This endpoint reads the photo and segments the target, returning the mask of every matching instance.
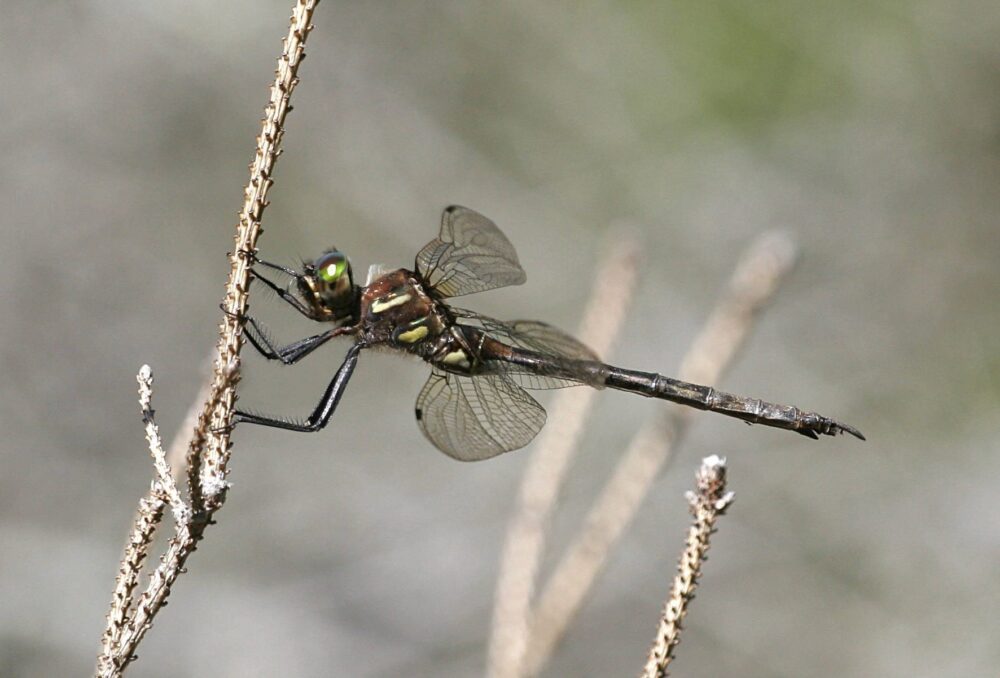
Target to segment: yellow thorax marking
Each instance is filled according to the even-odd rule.
[[[406,343],[415,343],[425,338],[429,334],[429,329],[425,326],[419,326],[411,330],[401,333],[397,336],[397,340]]]
[[[468,357],[463,349],[458,349],[445,355],[441,360],[442,363],[447,365],[468,364]]]
[[[407,293],[405,294],[389,296],[373,301],[371,305],[371,312],[377,314],[397,306],[407,303],[411,298],[411,294]]]

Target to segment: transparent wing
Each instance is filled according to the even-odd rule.
[[[578,360],[600,361],[599,356],[590,348],[571,335],[554,326],[540,321],[527,320],[502,321],[470,310],[449,306],[451,312],[462,325],[480,328],[487,332],[492,337],[513,345],[542,353]]]
[[[596,353],[573,336],[553,326],[543,322],[527,320],[515,320],[507,324],[511,338],[520,345],[540,351],[580,360],[599,360]]]
[[[467,310],[450,307],[460,324],[481,329],[491,337],[509,345],[529,350],[546,357],[545,365],[532,368],[496,360],[484,360],[485,371],[507,375],[520,386],[532,390],[541,390],[563,388],[585,383],[594,385],[594,373],[576,369],[587,363],[601,363],[600,359],[594,351],[569,334],[544,322],[528,320],[519,320],[504,322]],[[578,377],[566,376],[578,372]]]
[[[524,283],[526,275],[520,265],[514,248],[497,226],[487,218],[468,208],[453,205],[444,210],[439,237],[427,244],[416,256],[416,269],[433,290],[443,297],[454,297]]]
[[[474,461],[483,460],[527,445],[537,434],[547,420],[545,410],[528,393],[501,374],[490,374],[472,377],[464,377],[434,369],[417,398],[416,405],[416,417],[423,434],[442,452],[460,461]]]

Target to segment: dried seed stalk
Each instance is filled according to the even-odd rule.
[[[641,678],[666,678],[675,647],[679,643],[682,624],[699,579],[703,563],[706,559],[716,522],[732,502],[733,492],[725,492],[726,476],[725,458],[713,456],[704,459],[697,475],[697,490],[686,494],[694,520],[688,532],[685,548],[679,560],[678,571],[673,581],[644,670],[641,674]]]
[[[140,401],[155,472],[150,492],[141,502],[127,544],[113,595],[96,671],[99,677],[119,677],[135,656],[135,650],[168,597],[170,589],[212,518],[225,501],[230,446],[229,429],[235,407],[243,329],[239,319],[245,315],[250,276],[250,256],[255,250],[273,170],[278,155],[291,95],[298,81],[297,70],[304,57],[304,43],[312,27],[311,17],[319,0],[296,0],[266,108],[235,237],[236,248],[230,258],[231,267],[223,303],[224,312],[211,385],[187,448],[188,502],[182,498],[163,448],[150,406],[152,379],[148,366],[139,372]],[[171,509],[175,524],[174,534],[141,596],[135,601],[135,589],[155,531],[167,506]]]

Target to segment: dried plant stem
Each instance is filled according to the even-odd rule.
[[[170,469],[155,420],[151,403],[153,378],[150,368],[144,365],[138,375],[140,407],[143,415],[147,442],[152,456],[155,474],[148,495],[140,501],[138,512],[126,546],[113,598],[98,664],[98,675],[119,675],[134,655],[134,648],[149,627],[151,616],[156,613],[152,605],[156,597],[164,598],[152,581],[136,603],[134,592],[148,549],[154,538],[165,507],[170,506],[178,532],[191,521],[191,509],[182,498]],[[161,566],[154,571],[154,580],[168,562],[161,558]],[[124,649],[130,649],[126,655],[120,652]]]
[[[589,513],[579,534],[575,537],[546,583],[534,607],[524,668],[524,675],[535,675],[543,668],[581,606],[618,539],[633,519],[639,507],[670,455],[674,443],[684,432],[694,410],[675,405],[667,405],[667,416],[658,415],[640,429]],[[782,279],[794,263],[795,250],[789,239],[781,234],[769,233],[760,237],[743,256],[724,294],[683,360],[678,375],[682,380],[706,384],[715,384],[746,338],[757,315],[773,295]]]
[[[223,305],[224,312],[211,383],[197,416],[190,413],[188,419],[196,422],[187,450],[188,502],[182,498],[155,425],[150,404],[152,379],[148,366],[139,371],[140,402],[156,473],[149,494],[141,501],[125,550],[113,595],[96,671],[102,677],[120,676],[135,657],[135,651],[170,592],[170,588],[217,511],[225,501],[230,450],[229,428],[234,410],[239,375],[242,328],[239,318],[245,317],[250,276],[249,254],[255,252],[273,169],[279,152],[285,118],[291,109],[290,97],[298,81],[296,73],[304,55],[304,43],[311,29],[311,17],[319,0],[296,0],[267,105],[239,219]],[[135,587],[165,508],[169,506],[174,519],[175,532],[141,596],[135,601]]]
[[[138,511],[128,538],[112,598],[111,610],[108,615],[107,624],[102,640],[102,646],[97,673],[103,676],[105,671],[113,670],[114,666],[108,664],[120,643],[120,638],[129,620],[134,597],[135,588],[138,584],[140,574],[158,525],[162,519],[165,503],[152,487],[149,495],[140,499]]]
[[[279,59],[264,116],[254,159],[250,165],[250,179],[244,191],[245,198],[235,236],[235,248],[231,256],[231,268],[223,304],[226,313],[222,322],[212,391],[219,393],[218,404],[213,410],[202,474],[202,485],[207,497],[216,498],[225,490],[229,451],[229,429],[236,398],[235,388],[238,381],[239,355],[243,339],[241,320],[247,311],[251,261],[247,255],[256,252],[256,244],[261,230],[260,221],[268,203],[267,194],[273,182],[271,178],[284,132],[284,121],[290,109],[291,94],[298,83],[297,70],[305,56],[304,45],[312,26],[311,21],[318,0],[298,0],[293,8],[289,31],[283,42],[283,53]]]
[[[694,520],[688,532],[685,548],[679,560],[678,571],[674,578],[646,664],[642,673],[642,678],[666,678],[675,647],[679,642],[679,636],[688,605],[693,597],[710,544],[710,539],[715,530],[715,523],[732,502],[733,493],[725,491],[726,477],[725,459],[717,456],[711,456],[704,459],[696,477],[697,490],[686,494]]]
[[[494,678],[519,677],[527,645],[531,604],[538,571],[544,549],[545,535],[553,508],[587,416],[597,392],[592,389],[565,389],[558,394],[552,405],[546,426],[530,459],[521,484],[520,493],[508,530],[498,576],[488,662],[488,675]],[[604,269],[617,274],[598,276],[577,336],[600,356],[608,354],[619,332],[632,299],[637,273],[638,244],[630,238],[616,237],[603,256]]]

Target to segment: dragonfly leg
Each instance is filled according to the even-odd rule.
[[[290,305],[303,315],[312,320],[323,320],[315,314],[315,312],[302,302],[297,296],[268,278],[255,269],[252,269],[254,279],[258,280],[274,292],[284,301]],[[283,272],[297,280],[301,278],[302,274],[285,267],[260,260],[257,260],[258,264]]]
[[[247,315],[239,318],[244,327],[244,336],[251,345],[263,356],[269,360],[278,360],[287,365],[294,364],[330,339],[350,331],[345,328],[337,328],[296,341],[282,347],[275,346],[269,334],[257,320],[251,316]],[[221,311],[231,317],[237,317],[225,309],[224,304],[220,304]]]
[[[302,274],[294,269],[270,262],[254,257],[254,263],[282,272],[289,276],[297,279],[303,276]]]
[[[301,432],[314,432],[323,429],[328,423],[339,402],[355,368],[362,345],[354,344],[350,348],[344,361],[332,379],[319,402],[307,419],[303,422],[281,417],[264,415],[236,410],[234,423],[249,423]]]
[[[284,346],[275,346],[264,329],[263,329],[254,318],[247,316],[244,335],[249,343],[263,356],[269,360],[278,360],[285,365],[292,365],[305,357],[332,338],[343,333],[341,328],[335,328],[288,344]]]

